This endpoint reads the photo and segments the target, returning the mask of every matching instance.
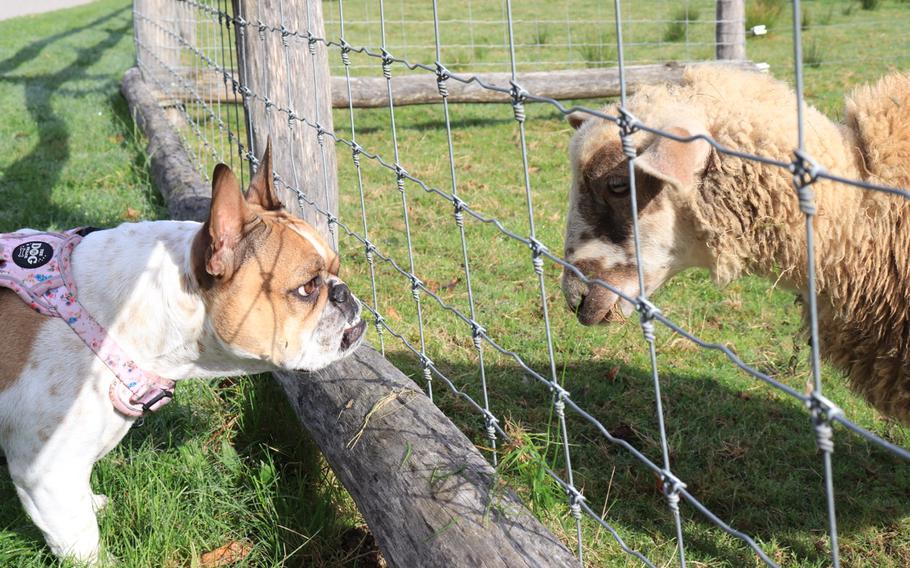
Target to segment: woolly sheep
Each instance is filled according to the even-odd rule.
[[[799,294],[806,289],[805,223],[788,170],[724,155],[703,141],[683,143],[638,131],[632,138],[638,150],[636,178],[645,287],[649,294],[674,274],[693,266],[706,267],[720,284],[746,273],[762,275]],[[882,412],[910,425],[910,200],[820,180],[813,185],[818,212],[815,223],[821,354],[847,373],[853,387]],[[627,109],[643,123],[684,136],[707,133],[725,147],[790,162],[797,141],[796,98],[787,85],[763,74],[724,69],[688,70],[681,84],[642,87],[628,102]],[[597,277],[635,297],[639,293],[631,227],[627,163],[621,151],[617,125],[574,113],[568,120],[577,129],[569,149],[573,175],[565,245],[565,256],[589,277]],[[845,125],[836,124],[812,107],[805,108],[806,151],[833,174],[904,188],[910,187],[910,73],[889,75],[874,85],[859,88],[847,99]],[[566,271],[562,286],[569,305],[583,325],[618,321],[634,308],[602,287],[590,287]],[[605,111],[616,116],[617,107]]]

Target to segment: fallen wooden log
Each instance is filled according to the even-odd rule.
[[[534,95],[558,100],[604,98],[620,95],[619,73],[617,68],[584,69],[518,73],[518,83],[528,92]],[[714,61],[683,64],[672,62],[661,64],[625,66],[627,90],[633,93],[640,85],[664,82],[677,83],[681,81],[684,69],[688,67],[723,66],[754,70],[759,70],[758,66],[749,61]],[[397,74],[393,73],[392,84],[395,106],[441,103],[435,74],[425,72],[418,74]],[[386,80],[383,76],[351,77],[352,103],[355,108],[388,107]],[[447,82],[449,103],[503,103],[511,100],[508,94],[483,88],[479,82],[463,83],[450,78]],[[206,102],[222,102],[241,103],[240,97],[229,92],[226,96],[219,76],[214,78],[209,74],[199,76],[202,86],[196,91],[202,93],[214,92],[216,96]],[[348,108],[348,93],[346,79],[340,76],[331,76],[332,107],[337,108]],[[510,87],[511,73],[458,73],[464,78],[476,77],[478,81],[506,89]],[[162,100],[179,100],[191,102],[197,99],[194,93],[171,92],[159,94]],[[206,87],[207,82],[214,83]]]

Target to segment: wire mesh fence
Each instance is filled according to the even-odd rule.
[[[548,2],[524,7],[473,0],[455,5],[433,1],[413,10],[409,3],[324,2],[325,31],[319,27],[313,0],[277,2],[278,11],[246,13],[244,3],[213,0],[137,0],[134,5],[138,65],[170,111],[203,176],[219,161],[230,164],[247,180],[262,150],[250,138],[251,107],[265,111],[268,132],[277,137],[290,128],[319,141],[323,162],[319,172],[275,171],[275,183],[304,207],[322,215],[341,254],[362,266],[359,295],[374,324],[374,340],[383,351],[417,369],[430,397],[445,398],[457,421],[482,439],[494,465],[513,441],[502,409],[504,401],[534,391],[554,431],[559,453],[543,468],[564,493],[578,561],[586,562],[587,522],[608,532],[622,551],[649,566],[660,564],[628,544],[606,514],[594,510],[578,479],[577,447],[592,444],[591,437],[573,438],[572,427],[582,424],[656,477],[673,526],[674,556],[686,566],[686,532],[681,503],[744,545],[767,566],[780,564],[756,540],[713,512],[674,470],[673,436],[666,426],[656,328],[662,327],[702,349],[720,352],[734,366],[805,407],[806,429],[799,434],[814,439],[821,456],[822,479],[814,490],[825,494],[829,558],[834,566],[840,565],[832,461],[834,424],[903,460],[910,461],[910,452],[853,422],[823,394],[815,286],[813,185],[820,180],[910,198],[906,188],[887,187],[831,174],[806,151],[804,129],[803,34],[806,29],[799,0],[792,1],[790,18],[797,106],[797,131],[790,160],[738,151],[705,135],[681,136],[642,122],[628,111],[624,71],[629,61],[642,61],[667,39],[648,40],[638,33],[652,23],[664,33],[684,20],[685,58],[710,59],[715,46],[700,28],[714,2],[688,1],[689,16],[677,17],[667,1],[662,12],[643,13],[628,3],[564,5],[564,13],[553,19]],[[805,393],[748,363],[726,344],[707,340],[669,318],[645,294],[631,295],[607,282],[589,277],[547,246],[560,237],[549,225],[541,229],[539,170],[531,153],[546,153],[528,126],[544,112],[561,116],[578,112],[616,124],[628,164],[638,290],[645,290],[634,172],[637,152],[631,137],[638,131],[686,143],[705,141],[721,154],[780,168],[793,177],[794,194],[806,221],[811,388]],[[610,430],[568,388],[567,359],[572,353],[558,348],[552,318],[554,274],[569,271],[588,285],[605,288],[636,307],[653,394],[656,456]],[[304,59],[327,53],[334,73],[344,76],[349,94],[357,74],[370,70],[385,78],[389,105],[383,110],[356,112],[352,106],[337,113],[332,128],[328,117],[299,115],[294,93],[253,90],[239,68],[243,42],[270,42],[284,54],[271,64],[277,73],[293,74],[291,52]],[[506,95],[512,104],[509,116],[495,110],[491,121],[511,121],[507,155],[499,156],[500,168],[512,171],[508,183],[517,193],[508,204],[484,196],[484,179],[461,154],[472,125],[458,118],[447,97],[450,84],[471,84]],[[622,88],[617,115],[527,92],[519,82],[519,69],[614,64],[618,66]],[[399,74],[429,74],[437,79],[439,103],[407,115],[421,122],[424,135],[414,140],[399,137],[401,109],[396,107],[392,79]],[[339,158],[340,215],[329,204],[325,147],[331,143],[350,158]],[[512,77],[508,84],[489,84],[466,70],[502,64]],[[436,158],[425,173],[412,172],[408,156],[430,146]],[[535,328],[506,333],[515,310],[530,312]],[[528,382],[508,382],[498,375],[508,366]],[[464,367],[447,360],[452,345],[461,346]]]

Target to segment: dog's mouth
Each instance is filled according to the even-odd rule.
[[[360,320],[358,323],[345,329],[342,335],[340,348],[341,352],[349,350],[352,346],[356,345],[363,336],[366,326],[365,320]]]

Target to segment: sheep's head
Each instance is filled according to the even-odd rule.
[[[601,119],[572,114],[568,120],[576,130],[570,151],[573,175],[565,244],[566,259],[573,263],[589,278],[598,278],[635,298],[640,294],[633,237],[628,160],[623,153],[617,126]],[[688,205],[696,196],[711,149],[710,145],[702,140],[685,143],[640,132],[632,136],[638,151],[634,163],[640,238],[646,292],[651,293],[670,277],[688,267],[707,264],[706,246],[697,238]],[[591,325],[621,320],[635,308],[602,286],[590,286],[567,270],[563,276],[563,290],[568,303],[582,324]],[[685,113],[674,112],[655,125],[681,138],[704,133],[703,121]]]

